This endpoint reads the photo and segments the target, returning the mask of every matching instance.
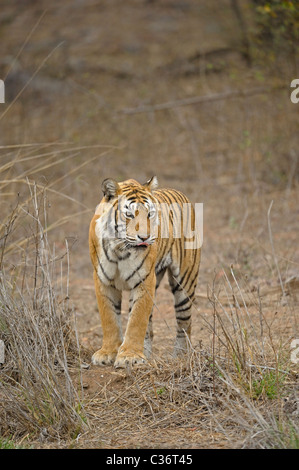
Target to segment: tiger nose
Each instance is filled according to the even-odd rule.
[[[142,235],[138,235],[138,238],[143,242],[145,242],[148,238],[147,234],[146,236]]]

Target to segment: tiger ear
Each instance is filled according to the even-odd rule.
[[[104,194],[108,201],[117,195],[120,190],[120,188],[117,182],[114,180],[110,178],[108,178],[104,180],[102,184],[102,190]]]
[[[152,178],[147,181],[144,185],[144,187],[150,190],[150,191],[154,191],[158,186],[158,180],[156,176],[153,176]]]

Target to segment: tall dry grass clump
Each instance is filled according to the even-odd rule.
[[[210,290],[209,297],[214,313],[213,323],[209,325],[212,332],[212,350],[213,380],[215,392],[223,407],[229,414],[229,420],[240,428],[240,433],[244,435],[244,443],[246,447],[279,448],[299,447],[298,388],[296,366],[291,360],[290,345],[295,333],[296,314],[290,298],[287,301],[278,287],[275,293],[267,289],[252,289],[246,277],[241,272],[237,274],[232,266],[224,271],[224,280],[220,283],[215,283]],[[223,399],[222,386],[226,387],[230,399]],[[289,333],[285,335],[277,334],[277,331],[283,331],[282,324]]]
[[[69,255],[68,243],[66,242],[64,254],[56,256],[54,244],[51,248],[48,237],[49,227],[47,223],[47,191],[28,179],[25,181],[28,194],[24,202],[19,202],[11,209],[7,211],[7,198],[3,196],[5,188],[10,188],[7,177],[0,181],[1,205],[2,213],[6,215],[0,227],[0,339],[4,344],[4,357],[0,366],[0,436],[14,436],[17,440],[30,435],[31,439],[59,439],[74,438],[86,428],[87,420],[83,404],[80,365],[80,346],[76,333],[74,312],[70,304],[68,291]],[[13,181],[25,185],[22,176]],[[1,168],[3,173],[12,166],[8,164]]]

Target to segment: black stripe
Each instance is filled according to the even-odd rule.
[[[183,306],[184,305],[189,301],[189,298],[187,297],[184,299],[179,303],[175,305],[175,309],[176,309]]]
[[[115,303],[113,299],[111,299],[108,295],[104,294],[102,294],[102,296],[110,301],[116,311],[117,314],[120,314],[121,312],[121,303]]]
[[[114,213],[114,226],[115,234],[118,234],[118,217],[117,219],[118,210],[113,207]]]
[[[160,203],[163,202],[165,203],[166,201],[168,204],[172,204],[172,203],[177,201],[173,201],[168,195],[165,194],[167,193],[162,193],[163,197],[162,198],[162,202],[160,199]]]
[[[159,256],[159,261],[158,265],[159,264],[164,261],[165,257],[165,253],[168,245],[168,242],[165,241],[164,243],[166,244],[164,245],[162,253],[160,251]],[[160,239],[161,241],[162,243],[162,238]]]
[[[125,199],[131,201],[135,201],[136,199],[136,192],[131,190],[126,194],[125,192]]]
[[[195,275],[192,279],[189,286],[188,291],[193,291],[193,294],[191,295],[194,295],[195,291],[196,284],[198,276],[198,270]],[[190,295],[189,296],[190,298]]]
[[[193,293],[188,296],[190,297],[195,295],[195,289],[197,284],[198,278],[198,271],[195,276],[191,282],[190,284],[189,291],[191,290],[192,291],[193,289]]]
[[[123,257],[119,256],[118,256],[117,252],[116,255],[117,257],[120,261],[128,259],[131,255],[130,251],[129,253],[128,251]]]
[[[184,308],[178,309],[176,309],[176,313],[180,313],[185,311],[189,311],[190,310],[192,305],[189,306]]]
[[[132,290],[134,290],[136,288],[149,277],[150,273],[151,274],[154,263],[153,263],[149,271],[144,278],[139,281],[133,286]]]
[[[189,230],[189,218],[191,222],[192,220],[192,207],[190,206],[188,206],[187,211],[187,221],[184,220],[183,223],[183,231],[185,231],[185,229],[187,226]],[[192,237],[188,237],[184,236],[184,240],[186,238],[190,238]],[[191,230],[190,230],[191,232],[193,227],[191,225]]]
[[[173,239],[168,251],[167,252],[165,255],[166,250],[168,247],[169,243],[166,243],[165,241],[165,246],[164,246],[162,254],[160,252],[158,259],[159,257],[159,260],[156,266],[156,270],[157,268],[159,273],[161,271],[159,270],[163,269],[171,264],[172,258],[172,256],[170,262],[166,264],[164,264],[166,260],[168,255],[171,253],[175,240]],[[162,266],[162,268],[160,267]]]
[[[191,270],[190,270],[186,280],[185,279],[184,285],[182,285],[183,290],[184,289],[188,282],[190,277],[193,272],[195,265],[197,261],[197,257],[195,255],[194,260]]]
[[[178,255],[178,264],[181,265],[182,259],[182,239],[175,239],[177,240],[178,248],[179,246]]]
[[[98,261],[99,261],[99,258],[97,252],[96,246],[93,237],[92,240],[93,249]],[[93,267],[94,269],[97,274],[97,269],[98,269],[96,265],[95,267],[95,263],[94,265],[92,261]]]
[[[185,290],[187,284],[189,280],[192,273],[193,273],[196,262],[198,262],[197,257],[196,255],[194,258],[194,261],[191,270],[187,269],[183,275],[179,282],[181,284],[178,284],[178,282],[174,277],[174,279],[177,283],[177,284],[172,290],[173,295],[180,287],[182,289],[180,290]],[[195,275],[192,279],[191,283],[189,287],[189,290],[194,283],[198,276],[198,270],[196,270],[196,274]],[[187,274],[187,278],[185,280],[185,278]]]
[[[139,269],[141,268],[150,252],[150,250],[148,250],[145,256],[142,260],[138,267],[133,271],[134,272],[130,274],[125,280],[126,281],[130,280]]]
[[[176,320],[179,321],[186,321],[190,320],[191,316],[190,314],[189,316],[185,317],[176,317]]]
[[[117,262],[113,260],[109,257],[108,252],[106,246],[106,240],[102,239],[101,238],[102,243],[102,247],[105,255],[107,259],[109,262],[117,264]]]
[[[164,201],[165,203],[165,199],[170,205],[173,201],[165,192],[163,193]]]
[[[191,301],[195,295],[195,288],[192,293],[189,295],[188,296]]]
[[[174,189],[171,189],[172,192],[175,193],[175,194],[179,200],[179,201],[183,203],[188,202],[188,199],[183,194],[178,191]]]
[[[168,190],[168,195],[170,195],[174,200],[174,201],[179,203],[183,202],[181,198],[177,195],[179,194],[176,194],[174,190]]]
[[[147,195],[141,195],[140,198],[143,203],[144,204],[148,204],[148,205],[152,202],[154,202],[150,200]]]
[[[171,289],[173,294],[180,288],[182,289],[182,287],[181,286],[188,271],[185,271],[185,272],[181,278],[179,282],[173,275],[173,277],[174,279],[177,284]]]
[[[162,272],[164,271],[165,272],[167,268],[167,266],[163,264],[161,267],[161,265],[162,263],[159,264],[159,270],[157,266],[155,269],[156,276],[157,276]]]
[[[148,277],[149,273],[144,277],[146,278],[142,279],[135,284],[132,289],[133,290],[139,286],[142,282],[144,282],[147,277]]]
[[[137,303],[143,296],[144,295],[140,295],[139,297],[133,300],[132,301],[129,308],[130,308],[130,312],[131,312],[136,302]]]
[[[98,257],[98,262],[101,269],[103,273],[107,280],[109,280],[110,282],[114,279],[113,278],[109,278],[109,277],[105,271]]]
[[[111,282],[113,281],[113,278],[110,279],[105,272],[100,261],[96,248],[94,241],[93,243],[94,249],[98,262],[98,267],[99,265],[105,277]],[[101,283],[101,280],[98,275],[98,270],[94,265],[94,268]],[[113,285],[114,287],[114,284]]]
[[[179,223],[180,221],[181,226],[177,228],[179,228],[180,232],[182,229],[182,216],[181,218],[182,212],[182,208],[178,201],[176,200],[172,200],[168,195],[164,194],[166,200],[169,204],[171,206],[176,205],[171,209],[173,210],[169,210],[169,215],[173,230],[174,230],[174,225]],[[182,238],[182,234],[181,233],[181,237],[177,238],[178,237],[174,237],[175,240],[178,240]]]
[[[166,200],[170,206],[174,204],[178,204],[180,208],[180,213],[181,211],[181,207],[177,201],[176,200],[172,200],[168,195],[164,194],[164,196]],[[172,216],[172,222],[174,218],[177,219],[177,214],[175,210],[172,210],[169,213],[170,216]],[[178,206],[174,206],[174,209],[177,207]]]

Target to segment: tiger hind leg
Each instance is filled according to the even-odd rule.
[[[185,287],[183,281],[180,282],[173,274],[171,270],[169,270],[169,281],[172,292],[174,296],[175,310],[177,326],[176,337],[174,348],[174,355],[177,356],[182,355],[188,352],[191,344],[191,319],[192,301],[194,297],[195,289],[195,285],[188,289]]]

